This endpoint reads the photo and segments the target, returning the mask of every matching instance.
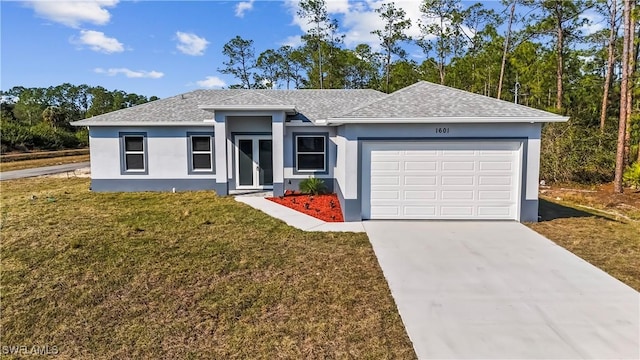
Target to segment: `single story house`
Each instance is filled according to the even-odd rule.
[[[521,221],[537,221],[541,123],[567,121],[566,117],[432,83],[422,81],[387,95],[374,90],[335,89],[317,90],[199,90],[74,122],[75,126],[89,127],[92,191],[171,191],[211,189],[222,195],[257,189],[272,189],[275,196],[283,195],[286,190],[297,190],[300,181],[311,176],[324,179],[329,189],[337,194],[346,221],[366,219],[505,219]]]

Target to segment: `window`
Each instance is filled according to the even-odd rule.
[[[295,135],[296,149],[296,170],[300,172],[323,172],[327,170],[326,165],[326,146],[327,138],[323,135]]]
[[[211,134],[190,134],[189,139],[190,172],[194,172],[198,173],[203,172],[211,173],[215,171],[214,164],[213,137]]]
[[[123,162],[123,169],[125,173],[146,173],[146,138],[145,134],[125,134],[121,136],[122,140],[123,156],[122,158]]]

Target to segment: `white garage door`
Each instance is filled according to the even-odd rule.
[[[518,141],[471,141],[441,141],[365,142],[363,146],[362,203],[363,218],[368,219],[517,219],[520,200],[521,148],[522,143]]]

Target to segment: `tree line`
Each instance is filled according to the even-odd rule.
[[[69,126],[71,122],[156,100],[156,96],[147,97],[142,95],[116,90],[111,91],[99,86],[75,85],[66,83],[46,88],[29,88],[17,86],[5,91],[0,91],[1,152],[35,150],[33,149],[52,150],[67,148],[74,148],[88,145],[88,135],[86,129]]]
[[[569,116],[571,120],[565,124],[547,124],[543,130],[542,176],[548,181],[589,183],[616,180],[616,188],[620,192],[624,169],[640,158],[640,105],[632,100],[639,97],[638,62],[640,30],[636,0],[502,0],[500,9],[488,8],[481,2],[465,7],[460,0],[421,0],[420,36],[412,37],[407,34],[412,25],[404,10],[391,3],[382,4],[376,11],[384,26],[371,32],[379,39],[379,51],[366,44],[346,47],[338,20],[329,16],[325,0],[301,0],[298,15],[308,23],[309,29],[302,37],[302,43],[299,47],[285,46],[266,50],[256,55],[253,40],[236,36],[223,46],[222,52],[226,60],[219,72],[233,76],[237,81],[231,88],[355,88],[372,88],[389,93],[421,80],[437,83]],[[589,25],[589,13],[597,13],[604,19],[598,31],[586,33],[583,28]],[[407,48],[419,49],[422,60],[418,62],[408,54]]]

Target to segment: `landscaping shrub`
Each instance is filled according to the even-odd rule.
[[[299,189],[302,193],[316,195],[321,194],[326,192],[327,188],[323,180],[318,178],[310,177],[300,182]]]
[[[637,189],[640,188],[640,161],[637,161],[629,167],[626,170],[623,175],[623,180],[626,185]]]

